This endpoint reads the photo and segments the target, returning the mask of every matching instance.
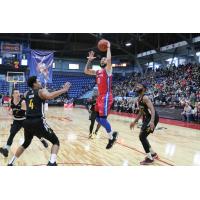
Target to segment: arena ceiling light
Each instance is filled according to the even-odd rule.
[[[196,56],[200,56],[200,52],[196,52]]]
[[[52,68],[57,68],[55,66],[55,62],[53,62]]]
[[[179,59],[176,57],[172,58],[170,58],[165,61],[169,62],[173,61],[171,60],[175,61]]]
[[[0,64],[2,64],[2,58],[0,56]]]
[[[28,60],[26,59],[22,59],[21,62],[22,67],[23,66],[27,66],[28,64]]]
[[[150,62],[145,64],[148,68],[152,68],[154,64],[153,62]]]
[[[124,45],[127,47],[131,46],[133,44],[129,42],[128,42]]]

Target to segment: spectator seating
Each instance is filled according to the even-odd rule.
[[[72,85],[68,93],[69,98],[77,98],[82,95],[86,92],[94,87],[95,83],[95,79],[94,77],[86,76],[82,73],[83,74],[77,74],[75,73],[73,74],[65,72],[54,72],[53,75],[53,79],[52,83],[47,86],[50,90],[56,90],[62,87],[62,84],[63,86],[65,82],[70,82]],[[0,93],[3,94],[7,94],[9,91],[9,83],[3,80],[0,80]],[[16,88],[20,90],[21,93],[23,93],[28,90],[28,87],[26,82],[24,83],[18,83],[16,84]],[[26,79],[28,78],[27,76]]]

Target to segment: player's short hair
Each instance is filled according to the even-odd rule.
[[[15,91],[20,91],[18,89],[14,88],[12,90],[12,95],[13,95]]]
[[[148,88],[146,83],[142,83],[143,86],[146,90]]]
[[[33,76],[29,77],[29,78],[27,82],[28,86],[31,88],[33,88],[34,83],[38,82],[37,81],[37,77],[36,76]]]
[[[146,83],[144,82],[139,82],[138,84],[142,85],[145,89],[148,89],[148,87]]]

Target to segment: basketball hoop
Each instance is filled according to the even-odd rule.
[[[22,83],[20,82],[25,82],[25,76],[24,72],[9,72],[8,70],[7,74],[7,78],[6,76],[7,83],[8,82],[14,83],[14,87],[17,82],[18,82]]]
[[[7,72],[6,81],[9,82],[10,86],[9,87],[9,92],[11,95],[12,91],[11,89],[15,89],[16,88],[16,84],[18,83],[22,83],[25,82],[25,76],[24,72],[11,72],[9,71]]]

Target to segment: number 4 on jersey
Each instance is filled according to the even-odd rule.
[[[29,108],[33,109],[34,108],[33,99],[30,99],[29,106]]]

